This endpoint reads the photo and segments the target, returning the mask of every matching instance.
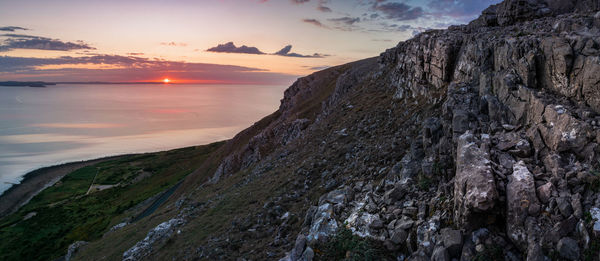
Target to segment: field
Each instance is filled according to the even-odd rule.
[[[199,167],[223,142],[163,152],[125,156],[112,160],[81,168],[69,174],[52,186],[43,191],[15,213],[0,219],[0,260],[53,260],[65,255],[69,244],[78,241],[91,241],[99,238],[113,226],[132,219],[153,202],[147,200],[172,187]]]

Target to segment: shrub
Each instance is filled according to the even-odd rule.
[[[349,229],[343,227],[339,229],[337,234],[328,242],[317,248],[316,251],[318,260],[384,260],[386,259],[383,253],[385,253],[382,245],[372,240],[354,235]]]

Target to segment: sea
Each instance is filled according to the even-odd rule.
[[[0,87],[0,194],[14,184],[18,184],[26,173],[39,168],[70,162],[86,160],[109,156],[134,153],[153,152],[204,144],[232,138],[236,134],[277,109],[286,86],[227,85],[185,84],[60,84],[44,88],[24,87]]]

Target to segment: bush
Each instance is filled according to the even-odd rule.
[[[338,230],[338,232],[330,241],[323,245],[315,249],[317,260],[385,260],[385,250],[382,245],[372,240],[354,235],[352,233],[349,229],[343,227]]]

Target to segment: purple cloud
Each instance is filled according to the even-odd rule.
[[[7,26],[3,27],[0,27],[0,31],[8,31],[13,32],[17,30],[29,30],[29,29],[21,27],[15,26]]]
[[[326,6],[320,4],[320,5],[317,6],[317,10],[321,11],[322,12],[332,12],[332,9]]]
[[[455,18],[460,20],[463,22],[467,22],[477,17],[481,12],[483,10],[489,6],[501,2],[501,0],[430,0],[427,6],[431,11],[432,15],[437,16],[446,16]]]
[[[238,47],[237,48],[233,42],[229,42],[224,44],[219,44],[218,46],[207,49],[206,51],[212,52],[223,53],[236,53],[255,54],[266,54],[255,47],[251,47],[244,45]]]
[[[394,2],[386,3],[382,1],[376,1],[373,5],[373,9],[382,13],[386,18],[401,21],[409,20],[413,20],[421,17],[425,15],[425,13],[421,7],[413,7],[403,3]]]
[[[0,47],[0,52],[5,51],[9,51],[15,49],[26,49],[49,50],[63,51],[80,50],[94,50],[95,48],[82,41],[70,42],[65,42],[61,41],[61,40],[35,36],[18,34],[2,34],[1,37],[9,37],[1,42]]]
[[[347,25],[352,25],[356,23],[360,22],[360,18],[358,17],[341,17],[339,18],[333,18],[328,20],[330,21],[340,23]]]
[[[329,56],[330,55],[316,53],[312,55],[304,55],[296,53],[290,52],[292,48],[292,45],[287,45],[279,51],[274,53],[274,55],[284,56],[288,57],[305,58],[321,58]]]
[[[315,19],[303,19],[302,21],[305,23],[311,24],[319,27],[327,28],[327,26],[323,25],[319,20]]]

